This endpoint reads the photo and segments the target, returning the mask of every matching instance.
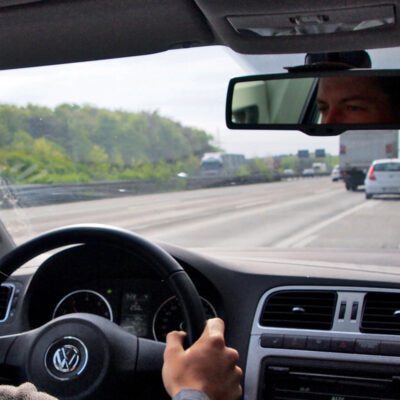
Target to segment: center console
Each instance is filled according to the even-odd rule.
[[[378,335],[364,328],[366,304],[369,295],[379,293],[383,293],[383,303],[394,309],[379,311],[377,304],[372,304],[372,311],[379,316],[386,312],[387,323],[381,323],[383,328],[391,326],[392,317],[396,321],[400,305],[400,292],[393,290],[364,288],[322,287],[280,287],[267,292],[260,300],[252,328],[244,384],[244,400],[279,400],[312,399],[325,400],[353,400],[400,399],[400,335],[395,334],[394,327],[389,335],[384,331]],[[322,329],[307,328],[308,321],[324,317],[319,309],[328,309],[318,297],[313,298],[312,294],[326,291],[333,293],[331,324]],[[286,326],[266,326],[270,314],[275,314],[273,324]],[[276,295],[280,296],[278,302],[272,300]],[[300,297],[291,293],[300,293]]]
[[[400,369],[398,365],[350,362],[329,360],[316,360],[304,358],[268,357],[263,360],[261,367],[261,374],[258,395],[260,399],[269,399],[290,400],[294,399],[359,400],[398,399],[400,394]]]

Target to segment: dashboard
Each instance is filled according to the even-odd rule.
[[[188,273],[200,293],[208,317],[218,315],[225,320],[227,345],[236,348],[240,355],[239,364],[244,371],[244,399],[313,399],[317,398],[342,399],[395,399],[400,395],[400,307],[400,262],[395,252],[368,253],[350,252],[259,250],[255,251],[214,249],[191,251],[168,245],[162,245]],[[8,316],[0,325],[0,334],[20,332],[38,327],[59,316],[76,312],[88,312],[97,314],[113,321],[127,331],[141,337],[163,342],[169,329],[184,329],[179,307],[168,286],[155,274],[149,261],[120,250],[89,245],[69,247],[50,257],[33,271],[22,268],[6,282],[13,289]]]

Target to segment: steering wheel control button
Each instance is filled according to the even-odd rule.
[[[274,335],[263,334],[261,337],[260,343],[261,347],[268,348],[282,348],[283,346],[283,335]]]
[[[365,354],[380,354],[380,342],[375,340],[360,339],[356,341],[355,353]]]
[[[332,339],[331,342],[331,351],[336,352],[346,353],[350,353],[354,352],[355,340],[349,339]]]
[[[88,361],[88,352],[86,347],[80,339],[71,336],[67,336],[51,344],[51,345],[46,353],[44,361],[47,372],[53,377],[60,380],[67,380],[72,379],[80,375],[84,370]]]

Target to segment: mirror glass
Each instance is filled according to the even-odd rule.
[[[237,78],[231,81],[228,96],[227,122],[229,128],[252,129],[297,129],[311,134],[316,127],[325,128],[327,132],[334,131],[340,132],[350,129],[375,129],[379,126],[386,126],[391,129],[396,125],[400,126],[400,73],[392,71],[333,71],[315,74],[307,73],[297,74],[297,73]]]

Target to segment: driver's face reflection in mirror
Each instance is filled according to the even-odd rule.
[[[398,101],[394,98],[399,95],[392,96],[387,90],[392,90],[388,84],[388,80],[398,81],[398,78],[350,77],[325,77],[320,79],[318,86],[317,101],[318,108],[321,114],[321,124],[330,124],[383,123],[388,123],[399,122],[400,118]],[[397,88],[399,85],[393,85]]]

